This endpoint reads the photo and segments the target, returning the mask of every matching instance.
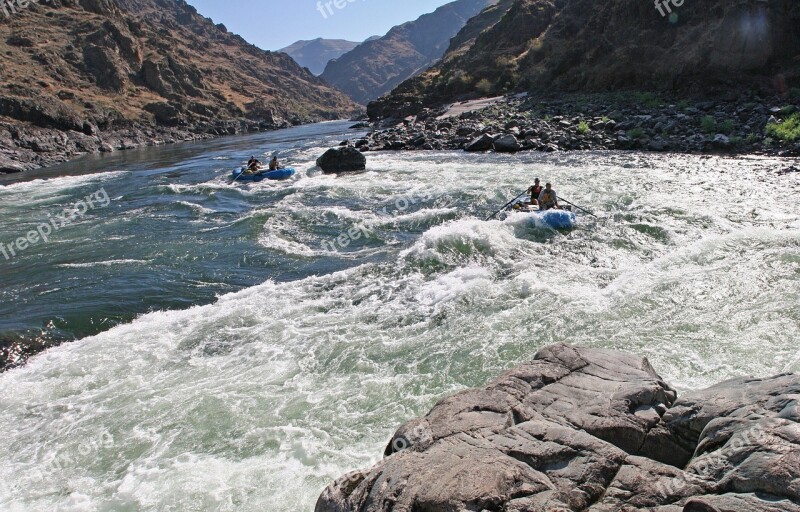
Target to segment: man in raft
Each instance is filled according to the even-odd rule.
[[[534,185],[529,188],[527,192],[531,195],[530,205],[535,206],[539,204],[538,199],[542,191],[544,190],[540,183],[540,178],[536,177],[535,180]]]
[[[258,169],[261,164],[261,162],[254,157],[256,156],[252,156],[250,160],[248,161],[247,166],[247,173],[250,174],[254,173],[259,170]]]
[[[552,187],[552,183],[547,183],[544,190],[542,190],[538,198],[538,203],[541,211],[546,211],[552,209],[560,209],[558,202],[558,197],[556,191]]]

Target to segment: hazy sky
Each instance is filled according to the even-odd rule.
[[[393,26],[415,19],[421,15],[430,12],[453,0],[251,0],[186,0],[204,16],[212,18],[214,22],[225,24],[229,31],[239,34],[249,42],[267,50],[277,50],[301,39],[314,39],[318,37],[361,41],[373,35],[383,35]]]

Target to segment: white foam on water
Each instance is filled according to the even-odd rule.
[[[76,188],[83,187],[92,183],[105,183],[129,173],[122,171],[115,171],[78,176],[61,177],[46,179],[37,179],[25,182],[14,183],[0,186],[0,198],[13,200],[13,195],[25,195],[25,201],[33,199],[45,197]]]
[[[78,263],[68,263],[55,265],[60,268],[83,268],[106,267],[117,265],[146,265],[152,263],[152,260],[119,259],[117,260],[111,260],[94,262]]]
[[[800,243],[792,211],[797,190],[752,182],[765,161],[615,153],[552,155],[483,156],[481,162],[459,153],[401,154],[369,154],[369,172],[346,177],[312,176],[285,183],[275,204],[254,208],[234,222],[265,218],[259,240],[263,246],[308,258],[331,257],[319,243],[319,226],[336,234],[361,223],[376,229],[375,245],[353,251],[353,269],[282,283],[268,282],[185,311],[152,313],[100,335],[53,349],[32,359],[26,367],[0,375],[0,430],[6,434],[0,449],[0,509],[33,511],[68,510],[125,510],[310,511],[323,487],[347,471],[374,464],[398,425],[427,411],[442,396],[472,386],[480,386],[514,364],[530,359],[540,346],[558,341],[621,349],[647,355],[658,372],[682,389],[699,387],[742,374],[767,375],[798,367]],[[578,214],[580,230],[560,234],[524,223],[481,220],[526,187],[534,174],[556,183],[562,197],[591,208],[601,219]],[[171,191],[193,193],[232,187],[216,181]],[[750,186],[752,194],[735,205],[729,198]],[[386,258],[370,264],[359,260],[384,250]],[[407,209],[397,207],[410,198],[419,200]]]
[[[215,210],[208,208],[198,204],[187,201],[178,201],[178,203],[191,209],[197,213],[201,215],[209,215],[217,213]]]

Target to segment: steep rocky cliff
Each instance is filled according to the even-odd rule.
[[[436,66],[399,86],[392,94],[370,106],[371,117],[382,117],[395,114],[404,106],[430,106],[469,96],[492,95],[521,91],[590,91],[647,90],[691,95],[732,94],[742,90],[782,94],[792,87],[800,87],[800,14],[793,0],[745,0],[734,2],[719,0],[687,0],[679,9],[669,4],[670,16],[662,5],[663,16],[652,2],[569,0],[515,0],[501,20],[487,27],[476,38],[464,31],[476,29],[468,24],[462,32],[471,44],[452,49]]]
[[[451,38],[461,30],[469,19],[480,13],[482,9],[494,4],[498,0],[457,0],[441,7],[432,13],[424,15],[418,19],[393,28],[384,36],[376,40],[365,42],[340,58],[330,62],[321,77],[346,93],[355,101],[364,104],[388,92],[405,80],[426,69],[439,59],[448,48]]]
[[[287,54],[262,51],[198,14],[194,8],[182,0],[51,0],[18,8],[9,16],[0,16],[0,51],[4,55],[0,75],[0,170],[11,171],[55,163],[81,153],[277,127],[295,123],[346,117],[359,109],[349,99],[297,65]]]

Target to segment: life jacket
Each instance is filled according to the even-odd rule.
[[[534,185],[532,188],[532,194],[531,194],[533,199],[538,199],[538,198],[544,188],[540,185],[538,186]]]
[[[542,198],[542,203],[546,205],[553,204],[555,203],[554,196],[551,190],[550,192],[549,192],[545,190],[543,195]]]

